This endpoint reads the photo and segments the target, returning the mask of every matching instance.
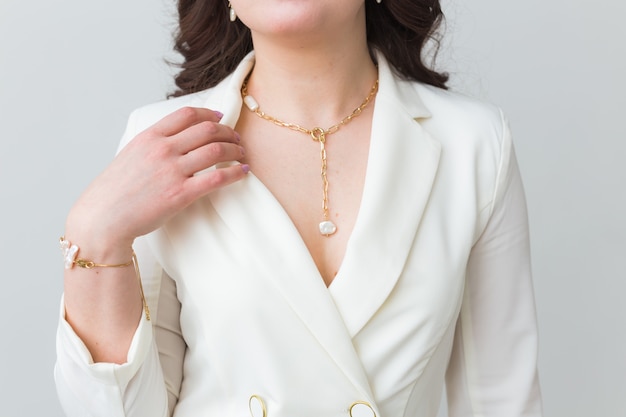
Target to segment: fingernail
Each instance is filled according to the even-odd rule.
[[[235,133],[235,138],[238,144],[241,140],[240,135],[236,132]]]
[[[240,147],[241,156],[244,157],[246,152],[244,147]]]
[[[250,170],[249,165],[247,164],[242,164],[241,166],[240,164],[242,171],[243,169],[244,174],[247,174]]]
[[[224,114],[218,111],[214,111],[214,113],[217,117],[219,121],[220,120],[223,118]]]

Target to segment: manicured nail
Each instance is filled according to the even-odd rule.
[[[241,139],[239,133],[237,132],[235,132],[235,138],[238,144],[239,142],[240,144]]]
[[[240,147],[241,156],[244,157],[246,152],[244,147]]]
[[[250,170],[250,168],[248,164],[242,164],[241,167],[242,171],[243,169],[244,174],[247,174]]]
[[[217,116],[218,120],[218,121],[222,119],[224,115],[224,114],[218,111],[214,111],[214,114]]]

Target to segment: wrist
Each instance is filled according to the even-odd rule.
[[[105,264],[86,258],[80,257],[78,253],[80,249],[77,245],[66,239],[65,236],[61,236],[59,243],[60,243],[60,248],[63,254],[65,269],[72,269],[75,265],[82,268],[89,269],[100,267],[108,267],[119,268],[131,266],[134,262],[134,252],[132,260],[123,263]]]

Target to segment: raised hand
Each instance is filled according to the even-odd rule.
[[[184,107],[167,116],[134,138],[93,182],[81,196],[71,211],[66,230],[67,235],[77,234],[81,245],[91,244],[91,250],[108,252],[107,247],[129,247],[134,239],[157,228],[173,215],[207,193],[243,178],[248,170],[247,165],[237,165],[204,171],[218,163],[237,160],[243,157],[244,149],[238,145],[240,136],[229,127],[219,124],[221,114],[207,109]]]

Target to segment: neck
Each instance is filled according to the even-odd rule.
[[[343,41],[309,43],[306,47],[294,46],[292,42],[283,43],[267,42],[263,39],[255,39],[256,62],[248,82],[248,91],[257,101],[264,112],[289,122],[301,124],[308,127],[320,126],[325,128],[336,123],[354,110],[369,93],[377,77],[377,70],[369,54],[365,36],[361,39],[349,36]]]

